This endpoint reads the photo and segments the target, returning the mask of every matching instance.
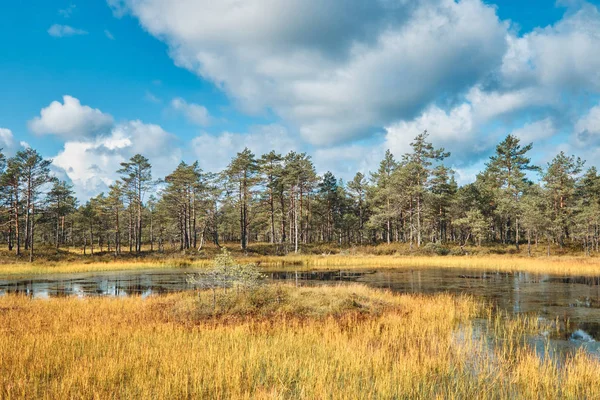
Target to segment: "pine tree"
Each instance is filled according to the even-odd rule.
[[[144,199],[144,195],[150,190],[153,184],[151,172],[151,165],[148,159],[140,154],[136,154],[127,162],[121,162],[121,168],[116,172],[123,174],[121,178],[125,189],[128,193],[131,200],[130,205],[134,207],[137,215],[135,227],[135,249],[138,254],[141,250],[142,242],[142,211]]]
[[[527,251],[529,256],[531,256],[531,251],[532,239],[535,238],[536,245],[538,241],[537,238],[541,236],[545,237],[548,244],[547,251],[547,255],[550,255],[550,243],[553,233],[552,218],[550,214],[551,207],[549,207],[548,197],[543,188],[537,185],[532,185],[526,192],[521,200],[521,208],[522,212],[521,221],[521,225],[525,231],[527,236]]]
[[[357,211],[358,221],[358,231],[357,233],[360,244],[363,244],[364,234],[364,226],[366,218],[366,197],[368,190],[368,183],[365,177],[362,173],[358,172],[350,182],[348,182],[347,186],[350,196],[354,203],[354,206]]]
[[[34,257],[35,227],[37,207],[40,206],[42,190],[52,180],[49,167],[52,160],[45,160],[35,149],[28,148],[17,153],[14,158],[13,163],[17,165],[17,169],[20,173],[23,184],[23,194],[25,198],[25,248],[29,250],[29,261],[33,262]]]
[[[409,189],[413,196],[416,212],[416,221],[417,247],[420,247],[422,242],[422,224],[424,197],[428,186],[430,177],[433,172],[431,168],[434,162],[439,162],[450,156],[450,152],[445,152],[444,148],[436,149],[427,139],[429,135],[427,131],[425,131],[416,137],[411,144],[412,152],[403,156],[403,163],[412,178]]]
[[[515,245],[518,251],[520,238],[519,218],[521,215],[520,200],[524,192],[531,183],[526,176],[526,171],[540,171],[539,167],[532,165],[530,160],[526,155],[532,148],[532,143],[522,147],[519,139],[512,135],[508,135],[496,148],[496,153],[490,159],[483,174],[485,183],[490,186],[494,194],[497,212],[503,219],[504,230],[503,235],[505,242],[510,236],[510,229],[513,228]]]
[[[271,244],[275,243],[276,231],[275,227],[276,213],[276,200],[275,198],[279,188],[283,185],[283,168],[282,164],[283,160],[282,156],[274,151],[271,152],[262,156],[259,160],[259,165],[262,183],[267,191],[267,196],[270,230],[269,240]]]
[[[310,220],[310,211],[305,214],[305,209],[310,207],[310,196],[308,196],[309,206],[305,207],[305,198],[313,189],[317,179],[313,164],[310,157],[305,153],[290,152],[285,156],[284,161],[283,182],[284,192],[288,193],[289,206],[288,211],[292,216],[290,226],[290,235],[293,239],[294,246],[294,250],[297,254],[299,247],[299,243],[301,239],[305,242],[308,241]]]
[[[252,195],[251,192],[253,186],[257,183],[256,176],[259,170],[257,161],[254,154],[246,147],[242,152],[237,153],[237,155],[230,163],[225,172],[230,182],[235,188],[238,194],[238,201],[240,220],[239,218],[240,228],[240,240],[242,250],[246,250],[248,241],[249,211],[249,207]]]
[[[340,199],[338,195],[338,187],[337,180],[331,172],[325,172],[319,185],[319,195],[324,205],[325,223],[325,241],[332,242],[337,216],[340,205]]]
[[[121,224],[122,222],[120,218],[125,207],[123,201],[124,191],[123,182],[117,181],[109,186],[109,192],[106,198],[105,203],[107,214],[112,219],[114,240],[114,253],[116,257],[121,253]]]
[[[65,237],[65,220],[67,216],[75,212],[77,205],[77,201],[72,185],[66,182],[55,179],[52,187],[48,193],[48,211],[54,218],[54,230],[55,246],[58,251],[60,245],[64,243]]]
[[[165,179],[166,186],[163,192],[163,196],[171,215],[172,219],[176,222],[179,228],[180,250],[196,248],[197,244],[198,222],[199,209],[203,202],[202,199],[205,193],[206,187],[204,180],[204,175],[197,162],[191,165],[181,162],[173,173],[169,174]]]
[[[6,195],[7,201],[11,210],[11,215],[12,221],[9,225],[14,227],[14,245],[16,256],[21,256],[21,243],[20,226],[21,208],[22,204],[20,196],[22,184],[22,167],[19,161],[14,156],[7,161],[7,166],[5,171],[2,175],[2,185],[6,190]],[[11,233],[9,230],[9,249],[13,246]]]
[[[583,239],[584,251],[588,256],[592,250],[599,251],[600,220],[600,177],[596,168],[591,166],[577,183],[576,190],[576,196],[577,200],[576,207],[576,212],[574,220],[574,228],[577,237]]]
[[[564,244],[564,238],[569,236],[569,224],[573,216],[575,205],[575,194],[578,177],[582,170],[584,162],[579,158],[572,156],[567,156],[561,151],[549,164],[542,179],[545,185],[547,194],[552,205],[552,222],[555,226],[554,230],[558,232],[558,241],[562,247]]]
[[[382,222],[385,226],[385,235],[387,243],[391,244],[392,221],[395,215],[392,205],[395,194],[394,187],[392,181],[392,176],[397,168],[398,164],[389,149],[385,153],[384,159],[380,163],[378,171],[371,174],[372,187],[371,200],[374,206],[372,215],[370,221],[373,226],[379,226]]]
[[[476,209],[467,210],[464,217],[455,220],[451,223],[455,228],[459,229],[461,233],[462,245],[466,245],[469,240],[473,239],[476,243],[478,247],[481,246],[481,243],[485,236],[487,230],[488,224],[480,210]]]
[[[456,194],[458,186],[453,175],[453,171],[442,165],[440,165],[433,169],[430,183],[429,194],[426,198],[428,205],[429,211],[432,221],[432,228],[435,232],[435,236],[437,236],[437,240],[441,242],[446,240],[448,227],[450,220],[449,209]]]

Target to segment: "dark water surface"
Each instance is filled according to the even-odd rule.
[[[379,288],[385,288],[402,293],[417,293],[430,294],[444,292],[455,294],[468,294],[485,300],[502,310],[512,314],[521,313],[535,313],[549,320],[559,320],[566,332],[563,337],[555,337],[553,342],[568,349],[583,347],[600,355],[600,277],[566,277],[542,274],[481,272],[451,268],[427,268],[423,269],[388,269],[320,271],[286,271],[265,273],[271,281],[292,281],[302,285],[325,284],[337,284],[341,282],[356,282]],[[196,271],[189,269],[162,270],[64,274],[11,278],[0,278],[0,295],[8,293],[19,293],[38,298],[66,296],[123,296],[138,295],[145,296],[194,289],[186,282],[187,274]]]

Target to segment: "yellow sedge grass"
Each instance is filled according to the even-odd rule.
[[[235,258],[243,263],[252,262],[267,270],[284,269],[325,269],[424,268],[447,268],[510,272],[525,272],[562,275],[583,275],[587,276],[600,275],[600,258],[590,258],[570,256],[544,257],[531,258],[527,257],[506,255],[464,256],[403,256],[345,255],[291,255],[287,256],[240,256]],[[137,259],[95,261],[91,258],[87,260],[27,263],[0,264],[0,276],[51,274],[131,270],[193,268],[204,268],[211,265],[212,261],[206,258],[178,257],[156,260],[141,258]]]
[[[17,296],[0,296],[0,398],[182,398],[247,399],[482,398],[599,398],[600,363],[582,353],[567,359],[560,368],[550,359],[542,359],[521,344],[524,335],[540,328],[536,320],[490,316],[485,307],[468,297],[397,295],[356,285],[333,287],[301,288],[273,285],[253,295],[226,293],[232,300],[227,307],[210,310],[211,292],[179,294],[161,297],[113,299],[105,298],[33,300]],[[495,334],[502,338],[495,346],[473,334],[475,316],[503,319],[493,322]]]

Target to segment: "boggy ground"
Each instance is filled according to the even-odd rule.
[[[225,245],[240,262],[255,263],[266,269],[339,269],[382,268],[454,268],[509,272],[527,272],[566,275],[600,275],[600,257],[594,253],[591,257],[583,256],[579,248],[552,248],[550,257],[546,256],[546,246],[533,247],[532,257],[528,256],[525,245],[518,253],[512,246],[453,247],[427,246],[411,249],[407,244],[398,244],[344,248],[333,245],[320,245],[302,246],[300,254],[277,255],[287,250],[279,245],[255,243],[242,253],[237,243],[229,243]],[[213,245],[207,245],[200,251],[183,252],[172,250],[161,252],[145,250],[139,254],[124,252],[117,257],[106,251],[98,253],[83,255],[80,248],[70,248],[58,250],[40,246],[35,263],[26,262],[27,257],[18,258],[6,250],[0,251],[0,277],[23,275],[105,271],[179,268],[183,267],[203,268],[211,265],[213,256],[219,253],[220,249]]]
[[[522,343],[525,336],[552,328],[534,317],[521,316],[516,318],[494,315],[489,308],[467,297],[398,295],[357,285],[330,287],[301,288],[285,285],[268,285],[251,291],[223,290],[176,294],[162,297],[113,299],[103,298],[34,300],[17,296],[0,296],[0,398],[275,398],[279,399],[374,398],[574,398],[600,398],[600,362],[580,352],[559,366],[550,358],[542,359]],[[485,318],[493,338],[477,335],[475,318]]]

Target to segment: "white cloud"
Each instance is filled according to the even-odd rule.
[[[496,144],[497,136],[490,131],[489,125],[500,117],[514,113],[529,107],[545,105],[554,105],[558,100],[553,96],[535,88],[529,88],[503,92],[489,91],[482,90],[479,86],[474,86],[465,97],[465,101],[451,108],[447,111],[435,105],[429,106],[422,114],[411,120],[401,121],[386,127],[386,137],[385,146],[399,157],[403,154],[410,151],[410,143],[417,135],[427,130],[434,145],[440,147],[444,147],[460,158],[453,157],[450,162],[455,162],[465,170],[465,166],[485,154]],[[524,126],[516,130],[515,134],[530,141],[549,137],[557,133],[552,120],[547,118]],[[506,135],[506,130],[499,135]]]
[[[248,111],[272,110],[297,127],[304,138],[314,144],[327,145],[366,136],[373,131],[397,120],[411,118],[443,93],[460,92],[469,88],[501,63],[506,46],[506,26],[498,20],[494,8],[478,0],[434,0],[408,1],[366,0],[346,1],[292,0],[284,2],[269,0],[240,1],[108,0],[117,12],[129,10],[151,34],[168,43],[171,55],[177,64],[213,81]]]
[[[488,147],[487,143],[481,143],[476,137],[477,131],[474,116],[473,106],[467,103],[463,103],[447,112],[436,106],[431,106],[418,117],[410,121],[403,121],[392,125],[386,128],[386,140],[385,144],[398,158],[410,151],[410,144],[416,136],[426,130],[430,133],[430,141],[437,147],[444,147],[453,152],[457,151],[462,155],[480,152]]]
[[[148,158],[153,166],[153,177],[162,177],[171,172],[181,160],[181,150],[177,147],[176,138],[157,125],[149,124],[136,120],[116,125],[109,134],[89,139],[67,141],[62,151],[53,158],[53,165],[63,171],[72,182],[76,192],[80,199],[85,199],[107,190],[108,186],[120,177],[116,172],[120,167],[120,163],[139,153]]]
[[[69,18],[75,10],[77,5],[71,4],[69,6],[63,9],[58,10],[58,14],[64,17],[65,18]]]
[[[560,90],[576,91],[578,90],[600,92],[600,54],[597,50],[600,46],[600,13],[596,7],[589,4],[583,4],[578,11],[566,14],[564,18],[552,26],[536,30],[521,37],[509,36],[509,49],[505,55],[501,72],[504,84],[513,86],[534,85]]]
[[[206,170],[216,172],[225,168],[229,163],[236,153],[242,151],[246,146],[258,157],[273,150],[280,153],[284,154],[292,150],[299,151],[300,145],[284,127],[277,125],[266,125],[251,128],[248,133],[238,133],[224,132],[218,135],[211,135],[207,133],[203,133],[192,140],[191,145],[193,153],[197,158],[201,167]]]
[[[532,143],[539,143],[545,139],[549,139],[556,135],[558,131],[552,119],[550,118],[546,118],[541,120],[525,124],[524,126],[513,131],[512,134],[521,140],[521,143],[527,144]]]
[[[113,124],[113,118],[108,114],[103,113],[97,109],[93,109],[88,106],[83,106],[78,99],[71,96],[65,95],[62,103],[55,101],[48,106],[42,109],[39,116],[31,120],[28,124],[31,131],[39,135],[48,134],[53,134],[68,139],[79,138],[104,132],[108,130]]]
[[[483,91],[480,86],[475,86],[466,94],[466,99],[472,106],[475,114],[474,118],[477,123],[484,124],[495,118],[511,113],[531,107],[555,105],[558,101],[555,94],[537,87],[532,87],[506,91],[501,92],[497,91]]]
[[[180,98],[174,98],[171,103],[171,107],[175,110],[182,113],[191,123],[202,126],[207,126],[210,122],[210,116],[208,110],[203,106],[197,104],[191,103],[187,103],[184,99]]]
[[[47,31],[50,36],[57,37],[64,37],[82,35],[86,35],[89,33],[84,30],[75,28],[67,25],[53,24]]]
[[[372,163],[364,158],[377,158],[387,146],[399,157],[409,150],[411,140],[425,129],[429,131],[432,142],[453,152],[453,158],[464,178],[471,175],[469,168],[486,157],[499,139],[512,131],[525,141],[546,140],[564,133],[558,126],[579,113],[572,96],[600,93],[600,14],[597,8],[581,1],[561,0],[560,4],[569,8],[562,20],[550,26],[519,34],[497,18],[495,8],[480,0],[367,0],[345,1],[291,0],[284,3],[274,0],[222,1],[196,0],[108,0],[116,12],[133,14],[148,32],[168,44],[171,56],[176,64],[212,81],[248,112],[273,112],[315,148],[313,152],[320,165],[340,171]],[[600,143],[600,131],[581,120],[577,129],[580,143]],[[233,147],[244,140],[243,135],[225,133],[219,136],[203,135],[217,145]],[[384,142],[369,146],[350,142],[375,135],[384,130]],[[515,121],[532,121],[515,129]]]
[[[4,153],[5,151],[13,148],[15,143],[13,134],[11,130],[6,128],[0,128],[0,148],[2,148]]]
[[[571,135],[560,142],[544,140],[540,141],[540,147],[537,147],[536,154],[540,160],[538,164],[544,164],[550,161],[557,154],[562,150],[567,154],[572,154],[581,158],[586,161],[586,167],[596,166],[600,169],[600,104],[590,108],[571,125]]]
[[[485,111],[481,112],[475,105],[464,103],[447,112],[437,107],[431,107],[419,117],[411,121],[399,123],[388,127],[384,147],[389,148],[398,159],[404,154],[411,151],[410,144],[414,137],[426,129],[430,135],[429,140],[437,147],[443,147],[452,153],[451,157],[445,162],[456,171],[456,179],[459,184],[465,184],[474,181],[477,174],[484,169],[487,158],[501,139],[510,133],[518,137],[523,144],[534,143],[535,151],[531,154],[534,162],[545,162],[554,154],[556,147],[547,140],[557,135],[559,131],[552,118],[545,118],[524,124],[511,132],[503,128],[498,131],[488,129],[486,134],[482,134],[482,126],[491,121],[480,118],[480,114],[487,115],[488,106],[484,107]]]
[[[385,152],[383,148],[380,144],[368,145],[351,144],[319,149],[314,152],[314,161],[317,169],[317,173],[321,175],[330,170],[338,179],[341,178],[347,181],[352,179],[358,171],[368,176],[368,172],[376,170]]]
[[[144,97],[144,99],[152,103],[153,103],[157,104],[162,102],[162,100],[151,92],[150,91],[146,91]]]
[[[17,141],[13,133],[10,129],[4,128],[0,128],[0,149],[3,154],[8,157],[14,155],[15,153],[23,148],[27,148],[30,147],[28,143],[24,141]]]
[[[564,18],[552,26],[542,29],[537,29],[520,37],[511,34],[507,35],[508,48],[497,74],[491,74],[492,81],[473,86],[465,95],[465,101],[446,111],[432,104],[419,117],[389,125],[386,129],[387,145],[398,154],[408,150],[410,142],[415,135],[427,128],[434,143],[447,148],[461,156],[459,164],[464,165],[485,154],[495,144],[496,136],[503,136],[510,131],[501,117],[519,113],[525,113],[534,108],[546,110],[546,115],[552,115],[558,118],[570,118],[570,114],[579,112],[563,96],[581,92],[600,92],[600,56],[593,49],[600,46],[600,14],[595,7],[586,4],[580,9],[566,14]],[[525,125],[512,132],[526,142],[548,139],[560,134],[553,119],[542,117],[538,120]],[[577,123],[575,143],[600,143],[600,129],[597,124],[600,120],[600,107],[597,113],[593,109],[588,116]],[[495,124],[498,135],[494,135],[489,126]]]
[[[600,104],[592,108],[575,123],[573,135],[574,144],[579,147],[595,147],[600,145]]]
[[[474,182],[478,174],[485,169],[485,160],[480,160],[480,161],[466,165],[457,166],[453,165],[452,168],[455,174],[454,175],[456,180],[459,185],[463,185]]]
[[[551,138],[564,133],[564,122],[580,115],[578,94],[594,95],[600,92],[600,16],[597,8],[580,0],[559,0],[559,4],[569,8],[562,20],[552,25],[521,34],[509,29],[509,24],[499,21],[494,7],[481,0],[332,0],[325,2],[314,0],[249,0],[241,2],[237,0],[108,0],[117,14],[129,13],[138,18],[142,27],[166,44],[175,63],[213,82],[233,99],[245,112],[274,112],[291,130],[276,126],[255,128],[246,134],[225,132],[219,135],[203,134],[193,140],[193,150],[207,169],[222,169],[235,153],[248,145],[258,154],[274,147],[286,150],[303,148],[303,139],[317,146],[311,151],[321,172],[330,169],[338,174],[375,167],[387,146],[399,157],[409,149],[409,142],[427,128],[435,145],[445,147],[455,154],[448,162],[456,164],[460,182],[465,183],[501,138],[511,131],[525,141],[543,141],[535,148],[553,151]],[[600,109],[600,105],[576,121],[570,146],[591,153],[590,148],[600,144]],[[205,126],[211,117],[205,107],[176,98],[169,105],[194,123]],[[383,143],[368,145],[347,142],[377,134],[384,128]],[[533,121],[514,129],[515,121]],[[151,93],[145,97],[150,101],[156,100]],[[303,138],[293,137],[297,131]]]
[[[109,30],[105,29],[104,32],[105,36],[109,39],[111,40],[115,40],[115,37],[114,36]]]

